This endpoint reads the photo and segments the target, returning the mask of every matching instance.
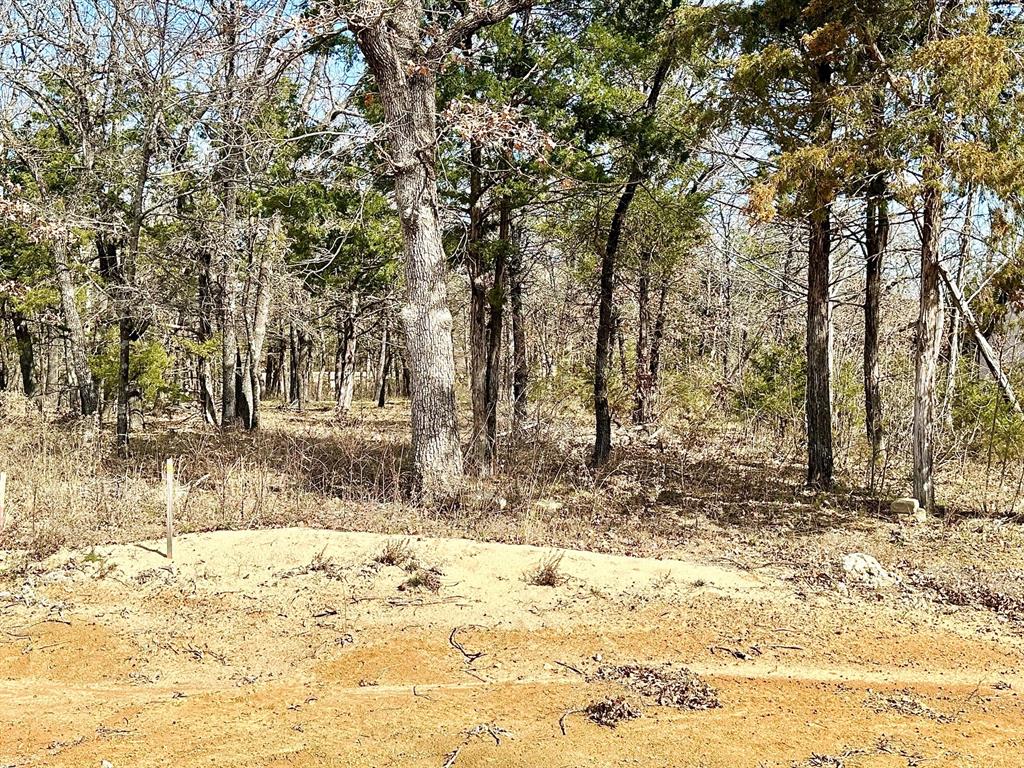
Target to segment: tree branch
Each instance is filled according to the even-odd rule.
[[[453,49],[481,29],[497,23],[512,14],[530,8],[533,4],[533,0],[500,0],[490,5],[479,9],[461,18],[435,40],[427,52],[427,61],[438,61]]]

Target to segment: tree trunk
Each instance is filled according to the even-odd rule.
[[[649,351],[651,330],[650,325],[650,275],[651,255],[648,251],[642,258],[639,271],[637,300],[638,310],[634,391],[633,424],[638,425],[647,423],[651,417],[651,409],[649,405],[651,394]]]
[[[273,268],[273,244],[277,238],[275,234],[271,234],[271,252],[262,255],[256,281],[252,321],[246,323],[246,354],[242,367],[242,412],[245,418],[243,425],[249,430],[257,430],[260,425],[260,409],[262,398],[262,385],[260,370],[269,321],[272,298]],[[274,224],[274,233],[276,233],[279,222]]]
[[[68,250],[64,245],[57,245],[54,254],[56,276],[61,299],[61,307],[64,321],[68,334],[68,349],[69,367],[74,377],[79,400],[80,411],[83,416],[93,415],[96,408],[96,396],[92,373],[88,361],[84,328],[79,311],[70,269]]]
[[[512,335],[512,359],[513,371],[512,384],[513,406],[513,421],[515,429],[519,430],[525,421],[527,413],[527,391],[529,380],[529,372],[526,345],[526,333],[523,306],[523,272],[522,253],[515,244],[510,244],[511,248],[508,263],[508,276],[511,311]]]
[[[935,499],[934,476],[934,456],[936,381],[938,359],[941,343],[943,316],[940,292],[939,250],[943,209],[940,171],[930,162],[924,178],[921,255],[921,285],[919,315],[917,326],[915,380],[915,398],[912,434],[914,495],[922,507],[929,512],[933,510]],[[938,156],[941,151],[941,138],[933,135],[932,142]]]
[[[489,466],[489,452],[487,442],[487,359],[488,333],[487,329],[488,291],[483,251],[485,223],[483,209],[483,187],[480,169],[483,161],[480,143],[473,141],[470,150],[470,163],[469,226],[467,234],[466,263],[470,286],[468,362],[473,423],[471,449],[475,469],[482,474],[486,474]]]
[[[341,361],[340,375],[338,379],[337,406],[340,413],[347,414],[351,409],[354,391],[356,360],[356,347],[355,318],[357,310],[357,297],[354,293],[351,299],[350,309],[346,312],[342,325],[339,343]]]
[[[616,263],[621,237],[628,211],[638,189],[645,176],[647,160],[646,142],[642,134],[631,165],[630,174],[618,200],[610,225],[601,265],[599,312],[595,361],[594,392],[595,426],[595,440],[592,458],[593,466],[601,466],[606,462],[611,450],[611,416],[608,393],[610,353],[614,324],[614,290]],[[670,69],[671,59],[667,56],[660,61],[652,82],[645,106],[645,121],[649,122],[654,117],[661,91]]]
[[[411,373],[411,419],[414,492],[427,500],[453,498],[462,488],[463,458],[459,440],[455,392],[455,369],[451,314],[447,301],[447,271],[438,211],[436,143],[436,77],[430,65],[415,67],[420,39],[420,6],[411,2],[387,17],[357,31],[357,40],[377,83],[395,176],[395,197],[402,228],[406,283],[406,303],[402,313]]]
[[[11,318],[14,329],[23,389],[25,396],[31,398],[35,396],[36,392],[34,341],[26,316],[20,311],[11,311]]]
[[[946,374],[946,381],[941,409],[942,421],[948,432],[953,430],[953,400],[955,395],[956,379],[961,343],[961,324],[962,314],[955,299],[952,303],[950,326],[948,364]],[[970,253],[973,230],[974,206],[974,190],[972,185],[968,191],[963,228],[960,234],[959,255],[956,278],[956,286],[962,284],[963,271]]]
[[[218,416],[210,371],[208,343],[213,337],[213,321],[214,301],[211,288],[211,256],[208,250],[201,249],[198,256],[197,295],[198,306],[196,336],[199,344],[206,347],[197,357],[197,397],[205,422],[214,426],[218,425]]]
[[[877,472],[884,459],[885,447],[879,361],[879,332],[882,286],[882,268],[889,235],[889,226],[886,178],[877,170],[868,190],[865,227],[866,243],[866,282],[864,312],[864,334],[863,367],[866,431],[871,453],[869,468],[871,490],[875,489]]]
[[[122,311],[118,324],[119,333],[118,348],[119,352],[118,361],[117,401],[116,410],[116,440],[118,447],[127,448],[131,429],[130,354],[130,347],[132,336],[132,320]]]
[[[276,341],[272,349],[268,352],[265,381],[265,392],[272,397],[282,397],[282,377],[283,373],[286,343],[282,335]]]
[[[290,327],[289,344],[290,354],[289,359],[290,363],[289,370],[289,402],[299,410],[303,410],[304,400],[304,378],[303,374],[304,362],[304,335],[293,323]]]
[[[221,359],[222,369],[221,373],[222,397],[220,422],[223,429],[234,425],[238,414],[237,393],[238,387],[237,372],[239,353],[236,328],[237,312],[237,278],[235,274],[235,262],[233,246],[226,242],[223,246],[220,281],[220,318],[222,334]]]
[[[1024,416],[1024,411],[1013,390],[1011,381],[1000,366],[997,356],[986,338],[959,287],[958,283],[953,281],[944,268],[940,266],[939,271],[942,279],[947,288],[954,305],[974,333],[976,342],[980,356],[994,378],[1006,402],[1017,416]]]
[[[387,319],[385,316],[382,332],[378,370],[377,381],[377,390],[376,394],[377,406],[382,408],[386,405],[387,389],[387,377],[390,360],[389,327]]]
[[[511,246],[511,211],[509,199],[502,199],[500,208],[499,245],[495,252],[494,277],[494,285],[489,298],[489,316],[487,332],[486,377],[485,375],[486,408],[485,459],[489,469],[493,463],[496,454],[499,390],[501,371],[501,344],[503,336],[504,308],[506,297],[506,275],[507,253]]]
[[[814,180],[813,200],[814,208],[808,217],[809,235],[808,262],[808,300],[806,330],[806,424],[808,449],[807,487],[826,491],[832,488],[834,481],[831,372],[832,362],[831,281],[831,193],[821,190],[828,181]],[[832,119],[828,99],[831,70],[828,64],[817,64],[817,87],[814,98],[822,103],[818,105],[817,139],[828,141],[832,134]]]
[[[116,443],[119,448],[127,448],[131,428],[130,415],[130,345],[138,330],[133,322],[128,286],[131,279],[120,244],[114,240],[99,235],[97,242],[101,274],[110,282],[114,308],[118,318],[118,379],[116,385]],[[131,246],[128,259],[131,259]]]
[[[829,207],[825,206],[810,217],[810,237],[808,261],[808,303],[806,352],[807,356],[806,385],[806,408],[808,455],[807,485],[811,488],[826,490],[833,486],[833,450],[832,427],[831,372],[832,341],[830,275],[831,269],[831,232]]]

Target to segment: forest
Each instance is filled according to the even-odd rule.
[[[0,0],[0,723],[0,766],[287,765],[609,765],[766,766],[1015,765],[1024,714],[1013,687],[1024,685],[1024,218],[1024,2],[980,0]],[[70,684],[76,698],[107,685],[90,703],[41,716],[37,699]]]

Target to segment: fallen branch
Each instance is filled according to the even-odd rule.
[[[471,664],[486,654],[483,652],[468,652],[462,644],[456,639],[456,635],[461,627],[455,627],[451,632],[449,638],[449,644],[463,655],[464,659],[467,664]]]

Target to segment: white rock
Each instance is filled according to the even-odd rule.
[[[915,515],[920,509],[917,499],[913,498],[900,498],[895,500],[891,504],[891,510],[894,514],[901,515]]]
[[[895,578],[885,570],[876,558],[864,553],[852,553],[845,556],[842,562],[844,570],[850,579],[864,586],[876,589],[891,585],[895,582]]]

